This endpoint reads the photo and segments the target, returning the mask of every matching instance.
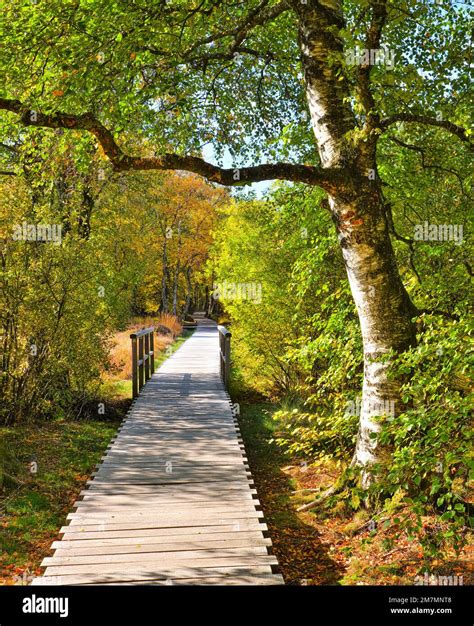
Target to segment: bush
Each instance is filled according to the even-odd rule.
[[[467,346],[472,332],[466,323],[454,321],[449,323],[425,315],[423,332],[418,335],[418,345],[405,353],[394,363],[394,373],[408,375],[410,380],[402,388],[405,410],[391,419],[385,419],[379,442],[390,451],[390,463],[373,469],[381,479],[372,488],[372,498],[397,497],[399,508],[416,514],[415,522],[411,515],[397,516],[397,520],[412,534],[418,534],[427,555],[435,556],[446,542],[459,550],[465,539],[464,529],[469,525],[468,482],[473,477],[472,444],[472,382],[468,373],[474,362],[472,350],[468,356],[460,347]],[[429,532],[423,532],[423,516],[438,513],[440,524]]]
[[[175,315],[168,313],[161,313],[158,319],[158,322],[156,328],[156,332],[159,334],[171,334],[173,338],[179,335],[182,331],[182,326],[178,319]]]

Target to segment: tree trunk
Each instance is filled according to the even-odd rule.
[[[94,208],[94,198],[90,188],[87,183],[82,190],[82,200],[78,220],[78,233],[81,238],[85,240],[89,239],[91,231],[91,218]]]
[[[161,309],[163,313],[168,313],[168,295],[167,280],[168,272],[167,249],[167,239],[165,234],[163,239],[162,260],[162,275],[161,298]]]
[[[379,183],[375,176],[369,176],[369,172],[376,173],[376,142],[371,135],[357,141],[350,133],[357,125],[349,103],[350,99],[343,66],[344,50],[337,31],[345,27],[340,0],[309,1],[304,3],[293,3],[299,16],[299,38],[305,79],[307,100],[322,167],[339,167],[344,174],[343,181],[329,196],[329,204],[334,219],[352,293],[359,317],[364,349],[364,377],[359,428],[353,464],[363,466],[362,485],[366,487],[370,481],[369,467],[382,459],[382,452],[376,441],[380,427],[373,417],[387,412],[385,408],[398,407],[400,381],[389,380],[387,376],[389,365],[384,358],[389,351],[401,352],[415,342],[415,327],[411,320],[416,311],[401,281],[392,247]]]
[[[173,286],[173,300],[172,309],[173,315],[177,315],[178,296],[178,292],[179,276],[181,268],[180,262],[181,242],[181,219],[178,222],[178,232],[177,253],[177,257],[174,275]]]
[[[417,312],[402,283],[397,266],[382,203],[377,194],[359,188],[356,198],[330,198],[330,203],[335,221],[350,286],[359,317],[364,349],[364,376],[358,438],[352,464],[366,468],[381,460],[382,454],[377,445],[377,434],[381,426],[373,417],[379,415],[394,415],[399,408],[399,380],[389,380],[387,375],[390,365],[386,358],[388,352],[400,353],[415,343],[415,326],[412,319]],[[367,472],[362,473],[362,486],[367,486],[371,479]]]
[[[191,266],[188,266],[185,271],[186,283],[187,286],[185,304],[183,310],[183,319],[186,319],[190,312],[193,302],[192,297],[193,299],[193,288],[191,278],[192,269]]]

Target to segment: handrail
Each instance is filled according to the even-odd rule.
[[[230,358],[231,350],[230,348],[231,332],[223,326],[219,325],[218,327],[219,335],[220,357],[220,375],[226,389],[229,389],[230,375],[230,366],[231,362]]]
[[[132,345],[132,387],[133,399],[137,398],[139,393],[147,380],[151,377],[154,372],[154,332],[155,328],[152,326],[150,327],[141,329],[130,334]]]
[[[155,327],[153,326],[145,328],[143,328],[136,331],[130,335],[131,338],[135,337],[139,337],[143,335],[148,334],[154,331]]]

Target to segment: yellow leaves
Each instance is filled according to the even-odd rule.
[[[139,253],[140,254],[145,254],[146,250],[146,246],[144,245],[142,240],[137,240],[139,241],[135,241],[133,246],[135,251]]]

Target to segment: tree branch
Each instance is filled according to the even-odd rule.
[[[234,46],[238,46],[243,41],[244,41],[250,30],[257,26],[262,25],[274,19],[284,12],[291,8],[288,2],[284,0],[273,7],[267,7],[269,0],[265,0],[245,17],[238,25],[226,31],[222,31],[199,40],[192,45],[184,55],[185,58],[201,46],[214,42],[219,39],[230,37],[235,37]]]
[[[441,171],[452,175],[456,177],[458,181],[463,195],[471,199],[469,195],[465,192],[463,180],[458,172],[450,168],[446,168],[442,166],[435,164],[430,164],[426,162],[426,154],[425,149],[419,146],[413,144],[409,144],[393,136],[388,136],[387,139],[406,149],[412,150],[420,155],[421,159],[421,164],[424,169],[433,169]]]
[[[199,157],[174,154],[166,154],[150,157],[131,156],[123,152],[116,142],[111,131],[90,113],[75,115],[60,112],[45,114],[35,110],[28,109],[18,100],[0,98],[0,108],[19,115],[21,123],[27,126],[81,130],[86,130],[96,137],[115,169],[119,171],[134,170],[181,170],[196,173],[215,183],[228,186],[236,186],[269,180],[279,179],[319,186],[329,192],[333,192],[344,179],[344,170],[337,168],[323,168],[307,165],[284,163],[263,164],[255,166],[225,169],[207,162]]]
[[[284,12],[290,9],[289,3],[284,0],[273,7],[268,7],[269,0],[264,0],[240,22],[231,28],[200,39],[186,50],[182,51],[176,50],[177,56],[185,63],[189,63],[197,67],[202,66],[205,70],[209,62],[215,60],[233,60],[236,53],[250,55],[258,58],[271,59],[276,57],[270,52],[263,53],[248,46],[241,45],[256,26],[260,26],[275,19]],[[232,38],[228,49],[212,52],[199,52],[199,48],[227,38]],[[168,52],[148,44],[140,47],[154,55],[165,58],[169,56]]]
[[[365,48],[371,50],[379,48],[382,32],[387,19],[387,0],[372,0],[371,4],[372,14],[372,20],[366,37]],[[360,66],[358,74],[358,86],[359,96],[362,104],[368,117],[367,119],[374,118],[378,121],[378,117],[375,112],[375,104],[372,93],[370,89],[370,76],[373,66],[368,63]]]
[[[451,122],[446,120],[439,120],[428,116],[405,113],[400,113],[385,118],[380,121],[380,129],[385,130],[390,126],[396,123],[401,122],[415,123],[433,126],[445,129],[446,130],[457,136],[463,141],[471,143],[466,129]]]
[[[384,205],[386,212],[388,226],[390,231],[394,236],[398,240],[408,245],[410,251],[409,256],[409,262],[412,269],[420,285],[422,284],[421,278],[414,261],[415,250],[414,249],[414,240],[403,236],[398,233],[395,227],[393,216],[392,207],[391,203],[384,201]]]
[[[416,312],[418,316],[425,314],[432,315],[439,315],[448,319],[452,320],[459,321],[460,318],[458,314],[448,312],[443,310],[437,309],[424,308],[420,309],[418,307]]]

